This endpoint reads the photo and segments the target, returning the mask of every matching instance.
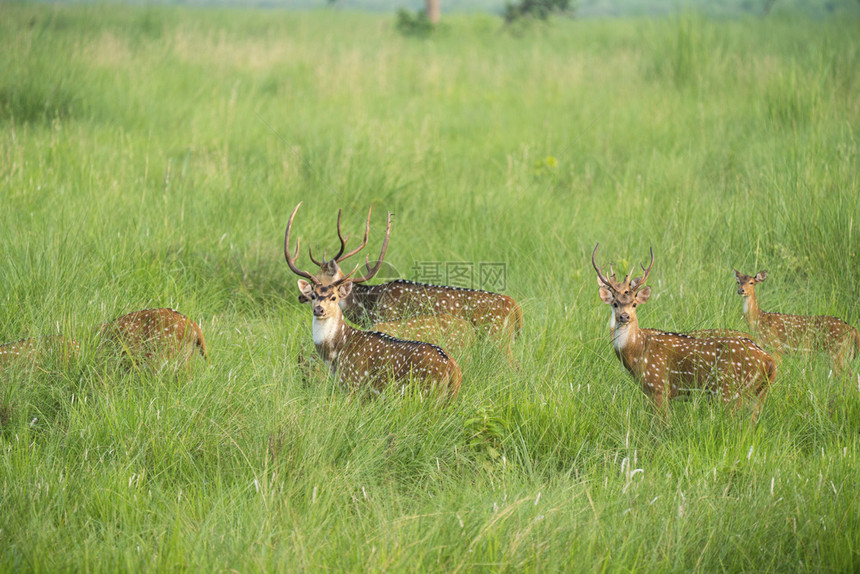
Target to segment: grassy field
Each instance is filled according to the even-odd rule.
[[[563,21],[510,34],[491,16],[451,16],[443,33],[426,40],[400,37],[386,15],[0,4],[0,342],[61,332],[82,341],[82,358],[73,365],[4,371],[0,387],[0,571],[321,571],[857,571],[860,567],[860,393],[855,375],[831,375],[823,357],[786,357],[757,424],[707,399],[676,403],[663,421],[613,354],[608,339],[608,308],[600,302],[589,256],[599,240],[602,260],[626,269],[655,253],[652,300],[639,309],[640,325],[671,330],[744,326],[732,269],[769,271],[758,297],[764,310],[835,315],[860,326],[860,73],[859,21],[845,17],[812,21],[777,12],[767,19],[711,20],[691,14],[662,19]],[[505,262],[508,292],[525,308],[525,328],[514,349],[523,367],[516,372],[490,344],[472,350],[458,400],[443,409],[409,396],[356,401],[321,374],[303,383],[296,357],[313,353],[310,309],[298,305],[296,280],[282,259],[283,232],[289,212],[300,201],[295,233],[306,243],[334,248],[336,210],[344,208],[344,228],[357,236],[368,206],[375,206],[370,250],[378,249],[387,209],[395,214],[388,261],[410,279],[420,262]],[[171,305],[201,323],[212,359],[176,376],[121,370],[97,357],[98,325],[131,310]]]

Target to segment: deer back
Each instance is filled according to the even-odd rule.
[[[459,357],[474,343],[477,334],[471,323],[460,317],[446,313],[437,315],[425,315],[407,319],[378,323],[372,326],[371,330],[384,333],[400,339],[425,342],[439,346]]]
[[[744,338],[752,340],[755,342],[751,334],[731,329],[698,329],[700,330],[686,331],[680,334],[700,339],[717,338],[725,338],[729,337],[738,338]]]
[[[410,379],[421,382],[425,389],[446,394],[450,397],[455,397],[459,390],[462,376],[459,365],[441,348],[432,344],[414,341],[401,340],[379,332],[354,330],[349,337],[336,359],[336,374],[341,384],[351,390],[367,387],[380,393],[392,380],[401,383]]]
[[[56,336],[28,338],[6,344],[0,345],[0,368],[23,360],[33,365],[38,365],[46,360],[52,360],[59,361],[63,364],[67,364],[79,355],[80,349],[79,343],[73,339],[57,335]]]
[[[775,375],[776,364],[772,357],[748,338],[735,337],[696,338],[683,334],[665,332],[643,328],[640,332],[641,341],[621,358],[625,365],[636,378],[640,379],[646,393],[662,395],[668,398],[687,395],[694,391],[708,391],[720,394],[726,402],[751,393],[761,396]]]
[[[346,316],[356,322],[365,324],[403,319],[420,315],[446,313],[462,317],[470,321],[477,329],[493,334],[502,331],[518,332],[522,326],[522,312],[518,304],[509,296],[491,292],[455,287],[424,284],[406,280],[397,280],[372,286],[357,285],[353,296],[354,302],[345,312]]]
[[[839,353],[854,346],[857,331],[849,324],[835,317],[829,316],[804,316],[761,312],[758,319],[757,329],[763,340],[768,344],[781,350],[806,352],[819,350],[830,353]]]
[[[119,352],[129,357],[172,361],[177,360],[186,362],[197,352],[206,359],[207,355],[205,342],[202,331],[197,323],[173,309],[162,308],[143,310],[129,313],[103,325],[101,331],[104,343],[111,345]]]

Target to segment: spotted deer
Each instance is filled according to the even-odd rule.
[[[371,330],[381,332],[402,339],[420,341],[434,344],[443,348],[457,357],[462,357],[474,342],[476,337],[476,332],[471,323],[461,317],[446,313],[435,315],[426,315],[395,321],[377,323],[372,326]]]
[[[173,309],[160,308],[158,309],[147,309],[130,313],[102,325],[101,332],[103,344],[110,345],[118,352],[131,360],[170,362],[177,364],[188,363],[194,355],[199,353],[204,359],[208,358],[203,332],[197,323]]]
[[[456,287],[420,283],[407,280],[396,280],[374,285],[356,284],[350,294],[342,299],[340,304],[346,318],[355,323],[366,326],[378,323],[389,323],[424,315],[448,314],[461,317],[472,323],[476,330],[497,338],[512,363],[516,363],[511,350],[511,345],[516,335],[522,329],[523,315],[520,306],[509,296],[487,291]],[[324,251],[322,261],[315,260],[309,246],[309,255],[313,263],[319,267],[318,278],[325,284],[330,284],[345,277],[338,264],[360,251],[367,245],[372,207],[369,212],[362,244],[345,254],[348,237],[344,238],[341,229],[341,211],[338,212],[337,229],[340,246],[338,253],[330,260],[326,260]],[[365,267],[371,269],[366,258]]]
[[[652,398],[657,408],[661,408],[667,400],[703,391],[720,395],[725,403],[731,403],[739,399],[755,398],[762,402],[776,373],[776,365],[771,356],[749,339],[734,337],[697,338],[682,334],[639,328],[636,307],[649,299],[652,290],[645,283],[653,267],[654,257],[651,248],[651,263],[642,277],[632,278],[633,268],[620,283],[610,268],[610,278],[605,278],[595,260],[598,244],[592,255],[592,265],[596,271],[601,301],[612,306],[610,329],[614,350],[624,366],[642,386],[644,392]]]
[[[73,339],[57,335],[59,336],[39,337],[23,339],[18,341],[0,345],[0,368],[17,363],[24,363],[34,366],[39,367],[47,361],[54,360],[66,365],[80,354],[80,344]]]
[[[843,368],[846,361],[860,355],[860,332],[844,321],[832,316],[809,316],[762,312],[756,300],[755,285],[764,281],[767,277],[766,271],[760,271],[755,276],[745,275],[734,269],[738,285],[737,294],[743,297],[743,309],[744,315],[751,328],[761,339],[764,344],[778,351],[794,353],[821,351],[828,354],[837,370]]]
[[[391,218],[390,212],[381,252],[373,268],[367,261],[368,273],[361,277],[352,277],[359,269],[330,282],[325,282],[296,266],[299,249],[298,240],[294,254],[290,253],[290,234],[294,218],[301,204],[300,202],[290,216],[285,234],[284,253],[286,261],[292,272],[303,278],[298,280],[299,290],[305,301],[311,303],[313,310],[312,331],[316,351],[342,386],[349,391],[370,390],[376,393],[382,392],[391,381],[402,385],[411,379],[422,382],[425,389],[453,398],[459,391],[462,377],[460,367],[441,347],[428,343],[398,339],[380,332],[355,329],[344,321],[340,302],[351,294],[355,287],[371,278],[381,267],[390,236]]]

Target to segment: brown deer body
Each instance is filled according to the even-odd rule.
[[[104,342],[111,345],[119,352],[133,360],[139,359],[186,363],[197,353],[207,359],[207,352],[202,330],[198,324],[175,310],[165,308],[141,310],[127,314],[103,325],[101,331]]]
[[[756,300],[755,285],[765,280],[768,274],[763,270],[754,276],[746,275],[734,270],[738,286],[738,294],[742,296],[744,313],[747,322],[764,344],[780,352],[811,352],[820,351],[828,354],[837,368],[841,368],[846,361],[860,354],[860,332],[844,321],[832,316],[807,316],[765,312],[760,310]]]
[[[80,345],[76,340],[57,335],[57,336],[29,338],[6,344],[0,345],[0,368],[22,361],[35,365],[39,364],[44,359],[52,357],[66,365],[80,353]]]
[[[775,360],[748,338],[732,337],[698,338],[687,335],[639,328],[635,308],[650,298],[650,287],[644,285],[653,265],[653,249],[649,267],[641,278],[631,278],[632,271],[619,283],[612,272],[609,279],[603,276],[595,261],[596,246],[591,261],[597,273],[600,298],[612,307],[611,328],[614,351],[624,366],[642,386],[644,392],[651,397],[658,409],[669,399],[704,391],[720,395],[725,404],[748,398],[763,400],[776,372]]]
[[[285,258],[292,272],[311,281],[300,279],[298,284],[303,300],[312,304],[313,310],[312,330],[316,350],[343,387],[351,391],[366,389],[380,393],[392,382],[403,384],[412,379],[422,383],[423,388],[453,398],[459,391],[462,376],[458,364],[442,348],[428,343],[398,339],[383,333],[353,328],[344,321],[339,302],[350,294],[354,285],[370,279],[381,267],[390,234],[390,213],[382,250],[374,268],[369,268],[366,277],[351,278],[352,273],[330,283],[324,283],[309,273],[296,268],[295,261],[299,251],[297,243],[295,254],[291,255],[289,247],[290,229],[301,202],[294,210],[287,225],[284,248]]]
[[[511,344],[515,336],[522,328],[523,316],[520,306],[509,296],[487,291],[456,287],[427,284],[406,280],[395,280],[375,285],[355,284],[351,292],[341,300],[340,305],[347,319],[359,325],[368,326],[378,323],[390,323],[425,315],[447,314],[464,318],[473,324],[476,330],[494,336],[503,342],[502,346],[512,361]],[[317,261],[309,251],[311,260],[320,267],[316,277],[325,284],[330,284],[345,277],[338,264],[363,249],[368,239],[370,216],[369,212],[363,241],[358,247],[345,254],[346,242],[340,227],[341,215],[339,211],[337,225],[340,251],[330,260]]]
[[[371,330],[384,333],[400,339],[426,342],[434,344],[443,348],[456,356],[461,357],[473,343],[476,337],[476,333],[472,324],[461,317],[444,313],[436,315],[425,315],[397,321],[378,323],[372,326]]]

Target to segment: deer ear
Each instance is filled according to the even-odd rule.
[[[338,286],[338,293],[340,298],[344,298],[348,297],[352,290],[353,285],[351,281],[347,281]]]
[[[602,301],[607,304],[611,304],[614,300],[614,297],[612,293],[607,287],[601,286],[599,289],[599,295]]]
[[[733,268],[736,278],[740,279],[742,276],[742,275],[738,270],[734,269]]]
[[[311,295],[313,290],[311,285],[306,281],[300,278],[297,282],[301,294],[299,297],[299,301],[302,303],[310,301]]]
[[[651,292],[651,286],[644,286],[636,293],[635,298],[638,303],[644,303],[650,298]]]
[[[760,271],[760,272],[756,274],[755,279],[756,282],[763,282],[767,277],[767,272],[765,271]]]

